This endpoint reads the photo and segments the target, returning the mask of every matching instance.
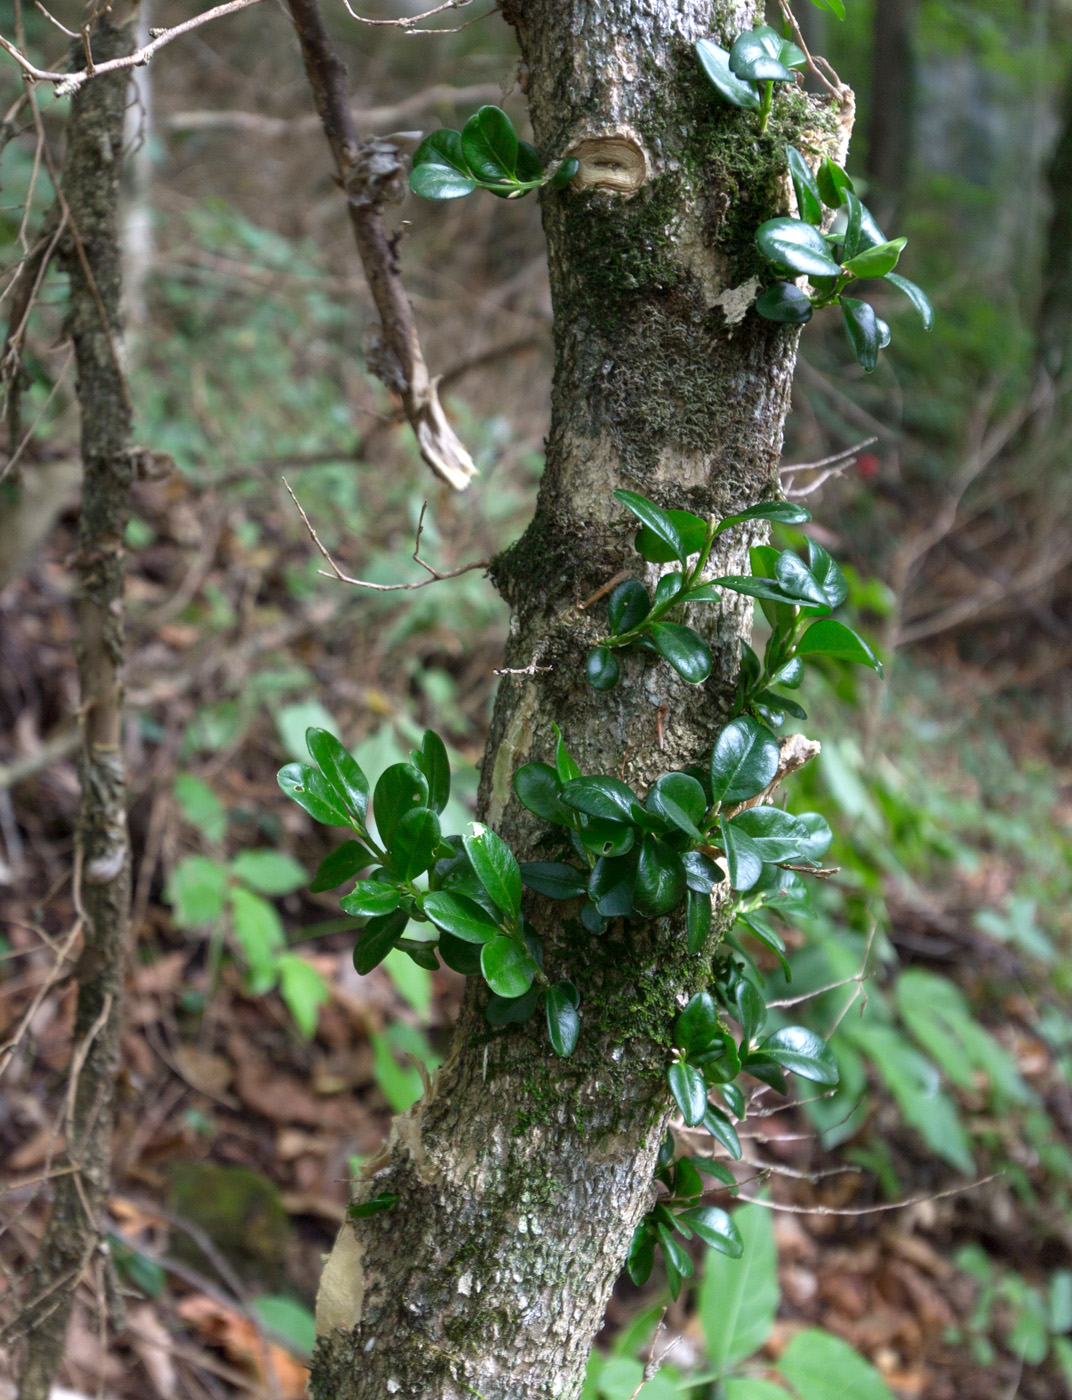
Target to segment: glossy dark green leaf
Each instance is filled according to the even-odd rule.
[[[799,688],[802,682],[804,674],[804,666],[799,657],[793,656],[775,671],[771,678],[771,685],[778,685],[791,689]],[[825,581],[820,579],[825,591]]]
[[[770,784],[778,771],[780,752],[778,743],[770,731],[753,719],[745,716],[732,721],[721,731],[712,753],[710,769],[713,800],[732,805],[758,795]]]
[[[760,93],[754,85],[740,79],[731,71],[728,52],[709,39],[700,39],[696,45],[696,52],[704,71],[716,89],[724,99],[736,107],[748,109],[758,109],[760,105]]]
[[[818,225],[822,222],[823,212],[823,204],[815,177],[801,152],[791,145],[786,144],[785,150],[798,207],[798,216],[813,225]]]
[[[712,666],[711,652],[706,642],[691,628],[677,623],[656,623],[652,629],[652,636],[660,655],[690,684],[700,684],[709,676]]]
[[[797,46],[784,39],[771,27],[764,25],[738,36],[730,51],[729,66],[732,74],[745,81],[790,81],[794,78],[790,68],[805,63],[805,55]]]
[[[882,665],[869,645],[851,628],[837,620],[828,618],[816,621],[806,630],[796,648],[799,655],[825,655],[866,665],[882,674]]]
[[[775,863],[799,859],[808,841],[808,831],[797,818],[780,808],[766,805],[747,808],[732,819],[730,824],[736,833],[743,832],[749,839],[763,863]]]
[[[497,925],[480,905],[466,896],[445,891],[435,891],[422,896],[421,906],[425,914],[434,922],[457,938],[467,942],[485,944],[500,933]]]
[[[561,189],[568,185],[576,175],[579,168],[579,161],[573,157],[563,160],[549,182],[552,189]]]
[[[820,164],[816,173],[816,183],[824,203],[830,208],[839,208],[845,201],[846,193],[853,190],[853,183],[845,171],[827,156]]]
[[[775,569],[776,579],[787,595],[806,603],[824,608],[828,606],[827,597],[819,581],[813,577],[810,571],[793,551],[787,550],[779,554]]]
[[[409,185],[412,192],[427,199],[440,200],[460,197],[471,193],[479,184],[470,171],[463,155],[461,135],[455,130],[442,129],[433,132],[423,140],[414,153]]]
[[[801,600],[790,595],[777,583],[766,578],[753,576],[724,576],[712,580],[713,584],[741,594],[783,605],[799,606]]]
[[[636,875],[636,854],[631,853],[624,857],[606,858],[598,860],[590,876],[588,892],[598,911],[604,918],[619,917],[630,917],[633,913],[633,893]]]
[[[732,1170],[724,1164],[708,1157],[693,1156],[688,1159],[700,1172],[730,1188],[732,1192],[736,1194],[737,1182]],[[723,1093],[727,1086],[723,1086],[722,1091]]]
[[[562,784],[554,769],[544,763],[525,764],[516,771],[513,781],[514,789],[523,806],[544,819],[562,825],[570,817],[560,799]]]
[[[707,522],[689,512],[675,509],[665,512],[678,530],[686,555],[694,554],[702,548],[706,538]],[[648,562],[661,563],[671,562],[679,557],[675,550],[647,526],[642,526],[635,539],[635,548]]]
[[[435,861],[437,851],[441,843],[441,831],[438,816],[431,808],[413,808],[402,815],[396,827],[389,852],[392,864],[402,879],[413,880],[431,868]]]
[[[586,895],[588,878],[587,874],[576,867],[561,862],[523,862],[520,866],[522,880],[527,887],[553,900],[566,900]]]
[[[827,1086],[835,1086],[839,1079],[837,1064],[832,1052],[822,1038],[806,1027],[792,1026],[778,1031],[763,1042],[761,1049],[781,1066],[807,1080]]]
[[[756,913],[738,913],[738,922],[748,929],[757,939],[777,955],[781,963],[787,982],[792,980],[790,967],[785,957],[785,943],[776,930]]]
[[[353,840],[348,840],[327,855],[320,864],[309,887],[311,893],[317,893],[329,891],[350,880],[371,863],[371,858],[365,847]]]
[[[359,974],[366,975],[385,958],[408,925],[409,917],[405,910],[396,909],[391,912],[370,919],[357,935],[353,956],[354,967]]]
[[[571,1055],[577,1043],[580,1025],[579,1012],[580,997],[576,987],[567,980],[561,980],[546,992],[546,1015],[550,1040],[555,1053],[563,1058]]]
[[[757,1051],[747,1057],[746,1068],[749,1074],[767,1084],[783,1096],[789,1092],[785,1073],[781,1066],[762,1051]]]
[[[703,1183],[698,1171],[687,1158],[682,1158],[674,1164],[672,1183],[672,1192],[674,1196],[680,1199],[696,1198],[703,1193]],[[675,1219],[675,1226],[680,1219],[679,1215]],[[687,1232],[686,1238],[690,1237]]]
[[[523,995],[531,986],[537,971],[537,964],[526,948],[514,939],[499,935],[483,945],[481,952],[481,967],[484,977],[492,991],[503,997],[511,998]]]
[[[684,1277],[691,1277],[693,1270],[692,1260],[682,1245],[675,1239],[670,1230],[665,1224],[660,1223],[656,1227],[656,1233],[662,1248],[668,1288],[674,1302],[679,1297]]]
[[[520,908],[522,893],[522,881],[518,862],[509,847],[495,832],[479,823],[475,823],[473,836],[464,838],[464,847],[475,872],[482,885],[500,911],[511,918],[516,918]]]
[[[887,273],[885,279],[903,293],[910,301],[920,316],[925,330],[931,330],[934,323],[934,312],[932,304],[924,292],[914,283],[896,273]]]
[[[518,139],[512,123],[507,114],[495,106],[488,105],[482,107],[467,120],[461,134],[461,149],[462,157],[472,174],[482,181],[501,182],[509,180],[515,176],[518,157]]]
[[[597,691],[607,691],[617,685],[620,673],[619,664],[612,650],[603,645],[592,649],[588,654],[586,661],[586,678],[589,685]]]
[[[700,1206],[689,1208],[681,1212],[679,1218],[688,1225],[694,1234],[706,1244],[731,1258],[739,1259],[745,1250],[739,1231],[730,1216],[725,1211],[713,1206]]]
[[[792,525],[810,522],[812,518],[810,511],[799,503],[787,500],[761,501],[719,522],[717,533],[720,534],[729,528],[748,521],[759,520]]]
[[[477,975],[480,971],[480,945],[459,939],[445,930],[440,933],[439,944],[439,952],[445,965],[455,971],[465,976]]]
[[[683,1010],[676,1016],[673,1027],[673,1044],[685,1052],[685,1057],[691,1059],[699,1051],[706,1049],[717,1039],[720,1030],[717,1005],[709,992],[699,992],[693,995]]]
[[[688,851],[682,854],[682,861],[685,868],[688,889],[708,895],[715,886],[723,881],[724,874],[711,858],[699,851]]]
[[[395,946],[407,954],[419,967],[431,972],[436,972],[439,968],[439,964],[435,950],[437,946],[435,942],[406,938],[400,938]]]
[[[756,234],[756,243],[762,255],[779,268],[802,274],[825,276],[838,276],[841,271],[840,265],[831,258],[825,241],[817,229],[802,220],[781,216],[763,223]]]
[[[592,775],[572,780],[561,788],[562,801],[568,806],[597,818],[620,822],[631,822],[642,809],[636,795],[624,782],[607,775]]]
[[[583,827],[571,837],[586,851],[599,856],[622,855],[629,851],[634,843],[636,832],[634,826],[586,816]]]
[[[486,1020],[493,1026],[500,1026],[508,1024],[521,1024],[528,1020],[536,1010],[539,1000],[539,988],[531,987],[528,991],[518,997],[508,998],[492,993],[485,1009]]]
[[[672,1094],[687,1126],[697,1126],[702,1120],[707,1107],[707,1090],[703,1075],[699,1069],[683,1061],[676,1061],[668,1068],[668,1080]]]
[[[637,912],[645,917],[659,917],[676,908],[685,897],[686,883],[685,872],[680,857],[657,836],[647,835],[642,840],[637,862],[633,901]]]
[[[908,239],[901,237],[865,249],[845,262],[844,267],[858,278],[881,278],[888,275],[897,264]]]
[[[684,579],[681,571],[672,571],[662,576],[658,581],[653,601],[653,607],[664,608],[672,603],[681,593]]]
[[[755,303],[755,309],[759,315],[768,320],[789,324],[806,324],[812,317],[814,309],[810,298],[801,288],[790,282],[781,281],[773,284],[761,293]]]
[[[811,574],[819,584],[828,605],[832,608],[838,608],[848,597],[848,585],[843,572],[828,552],[817,541],[808,538],[809,568]],[[772,676],[772,683],[792,684]]]
[[[739,892],[747,891],[756,883],[762,873],[763,859],[748,835],[720,818],[719,822],[731,887]]]
[[[348,809],[363,824],[366,819],[369,796],[369,783],[364,773],[351,755],[337,738],[327,730],[310,727],[306,732],[306,743],[310,754],[318,765],[330,785],[339,795]]]
[[[517,162],[515,172],[517,179],[523,182],[541,181],[544,177],[543,167],[538,152],[529,142],[519,140],[517,144]],[[575,172],[573,168],[562,183],[567,183]],[[572,160],[562,162],[563,167],[575,164]],[[549,183],[556,187],[557,174]]]
[[[373,795],[373,813],[379,833],[385,846],[390,847],[399,822],[405,813],[415,808],[427,806],[429,791],[427,779],[413,764],[399,763],[386,768],[376,783]]]
[[[842,296],[841,307],[847,334],[855,359],[868,374],[876,368],[880,346],[880,336],[874,309],[869,303]]]
[[[319,770],[311,765],[302,763],[290,763],[280,770],[277,775],[278,784],[285,793],[316,820],[327,825],[351,826],[351,819],[340,797]]]
[[[558,778],[564,783],[582,775],[581,770],[566,748],[561,732],[557,724],[553,724],[552,727],[556,736],[556,770]]]
[[[672,772],[663,775],[653,784],[645,799],[645,807],[664,816],[674,826],[698,841],[702,838],[699,826],[705,815],[707,804],[703,788],[697,780],[681,772]]]
[[[720,1110],[709,1104],[706,1109],[701,1124],[726,1150],[736,1160],[740,1160],[742,1152],[739,1136],[735,1128],[728,1118]]]
[[[358,881],[351,893],[341,899],[340,904],[343,911],[356,917],[369,917],[385,915],[398,908],[402,896],[396,886],[375,880]]]
[[[616,635],[631,630],[640,624],[648,614],[651,604],[647,591],[637,579],[626,579],[611,592],[608,604],[608,614],[612,633]]]
[[[807,711],[794,701],[769,690],[764,690],[755,694],[753,698],[756,709],[767,708],[782,715],[782,719],[777,722],[784,723],[784,715],[788,714],[798,719],[803,720],[807,719]]]
[[[807,840],[802,849],[802,858],[819,862],[829,849],[833,839],[833,834],[827,820],[819,812],[806,812],[798,815],[797,819],[807,832]]]
[[[438,813],[442,813],[450,797],[451,781],[449,761],[445,746],[440,736],[431,730],[425,730],[417,764],[427,779],[429,791],[428,804]]]
[[[646,1283],[651,1274],[654,1262],[655,1237],[643,1219],[635,1229],[626,1259],[626,1268],[630,1278],[635,1285],[640,1286]]]
[[[732,1112],[739,1118],[744,1118],[746,1110],[745,1097],[739,1085],[729,1083],[721,1086],[719,1091]]]
[[[608,920],[600,914],[595,904],[588,903],[581,909],[581,924],[589,932],[596,934],[601,934],[605,932],[608,925]]]
[[[669,548],[673,551],[673,557],[684,563],[687,557],[681,536],[669,513],[663,510],[647,499],[631,491],[619,489],[614,491],[614,497],[631,511]]]
[[[745,1045],[750,1045],[756,1035],[762,1028],[766,1020],[766,1007],[760,992],[750,980],[742,976],[735,985],[733,998],[735,1011],[742,1028],[742,1040]]]

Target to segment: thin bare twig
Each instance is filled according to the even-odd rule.
[[[477,569],[487,569],[491,563],[490,559],[476,561],[448,571],[439,571],[422,559],[419,552],[427,501],[423,503],[419,518],[413,560],[428,572],[430,577],[415,582],[392,584],[383,584],[357,579],[347,575],[340,569],[321,540],[285,476],[283,483],[298,510],[314,544],[330,567],[330,573],[324,569],[318,571],[322,576],[333,577],[345,583],[378,592],[413,591],[439,581],[447,580]]]
[[[630,576],[628,570],[623,570],[615,575],[598,589],[587,599],[576,604],[577,610],[583,611],[599,600]]]
[[[794,464],[788,464],[780,468],[780,475],[785,476],[801,472],[821,469],[842,461],[847,458],[852,457],[878,441],[877,436],[871,436],[849,447],[816,461]]]
[[[447,11],[456,11],[469,5],[473,0],[446,0],[428,11],[412,16],[400,18],[378,19],[367,18],[359,14],[353,9],[348,0],[344,0],[345,7],[352,18],[368,26],[391,26],[406,30],[412,30],[422,21]]]
[[[538,665],[535,656],[527,667],[519,668],[495,668],[492,673],[499,676],[513,675],[520,676],[534,676],[539,673],[547,673],[553,670],[552,665]]]
[[[804,54],[808,68],[831,94],[840,101],[844,98],[847,90],[830,64],[822,57],[813,57],[807,47],[799,26],[787,0],[779,0],[779,6],[793,36],[794,41]]]
[[[1003,1172],[996,1172],[977,1180],[936,1193],[925,1193],[895,1201],[864,1207],[840,1207],[791,1205],[744,1195],[738,1197],[741,1201],[762,1206],[773,1211],[795,1214],[849,1217],[857,1217],[903,1209],[947,1198],[976,1189],[1002,1176]]]

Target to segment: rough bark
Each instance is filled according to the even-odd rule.
[[[791,91],[762,137],[753,117],[720,103],[698,69],[691,46],[712,31],[728,42],[755,17],[749,0],[507,0],[502,9],[520,36],[537,147],[545,161],[576,151],[585,157],[575,188],[546,194],[543,207],[554,302],[556,361],[547,463],[534,519],[522,539],[492,566],[493,580],[513,608],[506,664],[551,666],[551,671],[505,678],[498,695],[480,788],[481,815],[525,858],[548,858],[540,824],[512,798],[512,774],[525,761],[553,759],[555,721],[584,771],[620,774],[642,791],[660,772],[703,760],[728,714],[751,607],[739,598],[689,619],[709,637],[716,663],[708,683],[694,688],[646,657],[628,658],[617,690],[597,695],[582,678],[586,648],[605,626],[605,607],[580,612],[575,605],[625,566],[642,575],[631,522],[611,496],[617,486],[638,490],[665,506],[723,514],[774,493],[797,335],[749,313],[762,270],[753,244],[756,226],[786,208],[785,139],[842,154],[847,115]],[[562,909],[532,897],[528,913],[545,940],[549,977],[570,976],[582,992],[581,1042],[570,1060],[556,1060],[539,1023],[493,1032],[483,1018],[484,989],[472,983],[447,1061],[421,1102],[397,1120],[383,1154],[366,1166],[357,1199],[387,1190],[400,1197],[395,1209],[344,1226],[322,1279],[312,1391],[317,1400],[576,1397],[593,1340],[635,1225],[651,1203],[653,1161],[670,1113],[665,1078],[672,1020],[683,999],[708,981],[719,932],[704,955],[688,955],[677,919],[627,924],[595,938]],[[737,573],[753,536],[742,530],[722,536],[714,570]]]
[[[131,470],[129,401],[118,358],[120,270],[117,212],[127,71],[107,75],[80,87],[72,100],[62,191],[69,214],[64,258],[70,277],[69,331],[75,348],[84,476],[76,569],[78,578],[78,653],[82,730],[80,772],[82,792],[77,837],[76,896],[83,928],[83,950],[75,969],[78,999],[70,1073],[74,1081],[72,1108],[65,1126],[70,1173],[57,1178],[52,1212],[28,1286],[28,1303],[19,1325],[28,1329],[27,1353],[20,1379],[19,1400],[45,1400],[60,1359],[75,1286],[99,1242],[99,1216],[108,1191],[115,1087],[119,1064],[119,1005],[130,896],[130,864],[121,742],[123,631],[123,544]],[[93,26],[94,55],[100,61],[131,52],[132,34],[105,14]]]

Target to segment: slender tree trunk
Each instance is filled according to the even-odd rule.
[[[876,0],[874,16],[871,107],[868,128],[868,151],[867,172],[876,187],[875,193],[868,201],[883,227],[894,221],[903,196],[912,152],[913,102],[915,81],[914,28],[918,0]]]
[[[850,118],[794,91],[781,100],[767,135],[758,135],[755,116],[722,104],[698,68],[692,44],[712,32],[728,43],[758,12],[749,0],[505,0],[528,70],[535,139],[545,161],[574,152],[583,162],[574,188],[545,195],[544,212],[555,312],[556,365],[547,463],[534,519],[522,539],[493,565],[492,578],[513,609],[506,665],[552,669],[503,679],[482,772],[481,814],[524,858],[547,857],[540,824],[512,798],[512,775],[525,761],[553,759],[555,721],[584,772],[618,773],[642,790],[661,772],[703,760],[729,711],[751,606],[739,597],[690,621],[706,630],[716,661],[710,681],[693,688],[644,655],[626,660],[618,689],[597,695],[583,681],[585,650],[605,626],[605,606],[575,607],[625,565],[641,574],[631,524],[610,494],[618,485],[638,490],[665,506],[723,513],[777,493],[777,470],[797,335],[748,311],[763,272],[753,243],[757,225],[787,208],[783,144],[788,139],[841,156]],[[538,1023],[493,1032],[482,1017],[483,985],[471,984],[448,1059],[422,1101],[397,1119],[385,1150],[366,1168],[356,1196],[395,1192],[396,1208],[344,1226],[321,1283],[312,1392],[319,1400],[574,1398],[634,1227],[651,1203],[654,1159],[670,1114],[666,1078],[672,1021],[683,998],[708,982],[718,931],[705,955],[688,955],[678,920],[632,923],[595,937],[556,907],[532,896],[528,913],[544,939],[550,979],[569,975],[581,991],[582,1036],[570,1060],[555,1059]],[[721,537],[716,572],[739,572],[752,537],[742,530]]]
[[[70,214],[64,258],[70,277],[69,329],[76,353],[84,478],[78,554],[78,661],[83,736],[75,892],[83,928],[83,950],[75,969],[78,999],[70,1072],[73,1101],[65,1126],[70,1173],[57,1177],[51,1215],[30,1280],[30,1297],[20,1324],[28,1329],[27,1355],[20,1379],[19,1400],[45,1400],[64,1350],[64,1337],[76,1284],[99,1243],[99,1216],[108,1192],[115,1086],[119,1062],[119,1005],[129,906],[130,868],[121,741],[123,630],[123,544],[131,470],[129,402],[119,363],[120,260],[117,213],[127,72],[87,81],[72,99],[62,191]],[[98,61],[131,52],[132,34],[104,13],[93,27],[93,52]]]
[[[1037,357],[1040,367],[1054,380],[1064,385],[1072,368],[1072,73],[1070,73],[1061,103],[1060,130],[1047,171],[1051,202],[1051,209],[1043,273],[1043,291],[1037,322]]]

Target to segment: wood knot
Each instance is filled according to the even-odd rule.
[[[571,183],[575,189],[604,189],[630,196],[651,179],[651,167],[647,152],[635,134],[619,128],[594,137],[587,137],[573,144],[566,154],[578,160],[579,168]]]

